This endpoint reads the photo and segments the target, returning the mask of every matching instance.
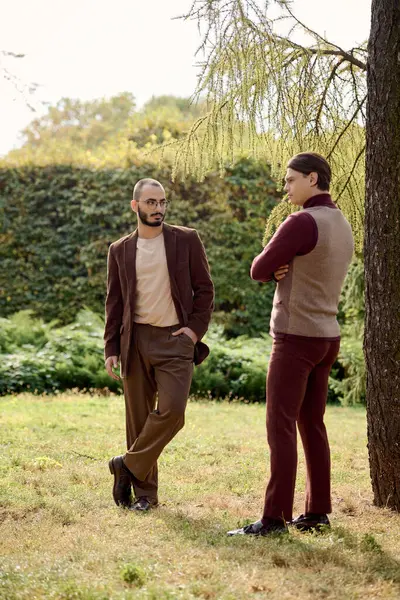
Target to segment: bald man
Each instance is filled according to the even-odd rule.
[[[127,452],[110,460],[109,468],[114,477],[113,496],[115,503],[135,511],[146,511],[158,505],[158,480],[157,461],[164,448],[184,425],[184,416],[193,373],[193,364],[200,364],[208,355],[209,349],[201,340],[207,330],[213,308],[214,291],[204,247],[195,229],[168,225],[164,221],[168,205],[162,184],[154,179],[142,179],[135,184],[131,206],[137,216],[138,226],[133,233],[111,244],[108,257],[108,268],[105,334],[105,367],[111,378],[120,379],[113,369],[120,367],[125,397]]]

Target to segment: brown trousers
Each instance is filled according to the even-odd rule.
[[[307,466],[307,476],[305,506],[305,512],[314,513],[331,513],[330,478],[330,450],[325,426],[323,421],[327,398],[329,373],[338,354],[340,342],[300,338],[287,337],[274,339],[267,377],[267,436],[270,449],[270,479],[266,491],[263,518],[283,518],[289,522],[292,516],[297,466],[297,452],[296,421],[301,435]]]
[[[194,344],[190,338],[184,334],[175,337],[171,334],[181,326],[157,327],[145,324],[135,324],[133,334],[133,346],[129,375],[123,378],[126,412],[126,433],[128,450],[124,456],[124,462],[133,475],[132,481],[136,497],[146,496],[157,501],[158,483],[157,460],[164,448],[184,425],[184,416],[193,373]]]

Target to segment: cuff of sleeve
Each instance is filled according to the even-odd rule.
[[[118,344],[109,344],[105,347],[104,354],[104,359],[106,360],[111,356],[119,356],[120,354],[120,348]]]
[[[187,327],[191,329],[196,335],[198,339],[199,342],[201,339],[205,334],[207,330],[207,326],[205,328],[203,323],[199,323],[199,321],[189,321]]]

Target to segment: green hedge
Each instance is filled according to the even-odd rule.
[[[121,385],[110,378],[104,368],[102,336],[104,324],[101,318],[88,310],[79,312],[75,323],[62,327],[35,319],[26,311],[15,314],[9,319],[0,319],[0,395],[29,391],[37,393],[52,393],[68,389],[91,390],[108,389],[115,392],[121,392]],[[192,395],[203,398],[218,398],[240,399],[248,402],[265,401],[265,380],[272,340],[269,336],[249,339],[243,336],[228,340],[224,338],[222,326],[212,326],[206,337],[211,350],[210,355],[205,362],[195,368],[191,391]],[[365,374],[361,344],[356,340],[345,338],[342,343],[342,353],[332,372],[328,401],[351,403],[363,402],[365,398]]]
[[[167,221],[197,228],[206,246],[216,290],[216,321],[222,323],[228,336],[254,335],[267,330],[274,286],[260,284],[249,279],[249,269],[252,259],[260,251],[265,219],[275,202],[276,192],[267,166],[244,159],[228,169],[224,178],[212,173],[202,184],[191,180],[173,183],[169,181],[170,167],[156,168],[152,165],[135,165],[125,169],[94,170],[60,165],[0,170],[0,258],[2,266],[0,273],[0,315],[4,317],[28,308],[47,321],[57,319],[62,325],[71,322],[84,305],[97,313],[103,313],[106,273],[106,259],[109,243],[134,230],[136,221],[130,207],[133,184],[140,178],[150,176],[160,180],[165,186],[171,203]]]

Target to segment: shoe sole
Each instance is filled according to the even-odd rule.
[[[149,507],[144,509],[145,508],[135,508],[134,506],[134,502],[129,508],[129,510],[133,512],[148,512],[158,507],[159,505],[158,501],[157,503],[150,503]]]
[[[303,533],[310,533],[314,532],[318,533],[322,533],[326,530],[328,530],[331,528],[330,524],[316,524],[318,525],[311,526],[297,525],[293,525],[295,528]]]

